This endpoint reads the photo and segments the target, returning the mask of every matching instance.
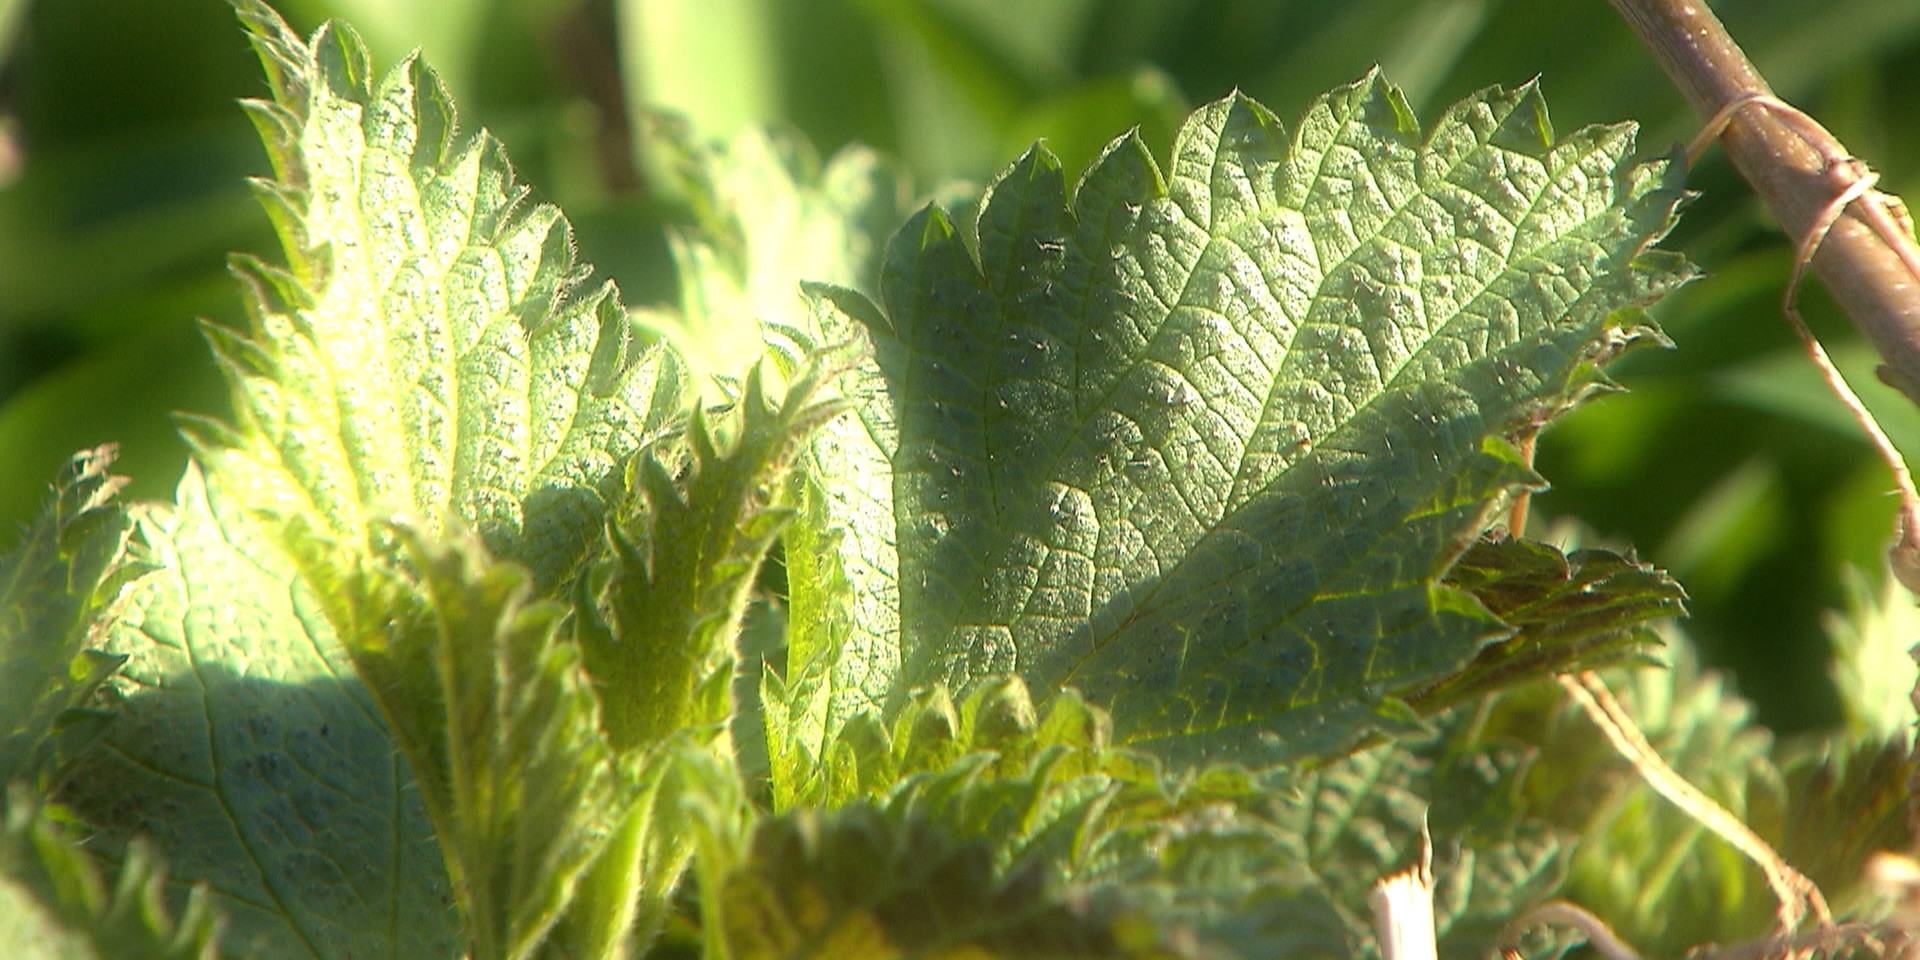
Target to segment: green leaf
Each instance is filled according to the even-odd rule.
[[[862,713],[880,714],[899,680],[900,622],[899,557],[894,536],[896,520],[890,451],[898,445],[894,407],[881,374],[869,361],[843,373],[836,385],[853,413],[825,424],[809,441],[808,455],[795,477],[797,514],[785,541],[791,615],[784,690],[763,697],[763,704],[791,695],[796,698],[787,711],[794,721],[772,742],[819,759],[847,720]],[[884,322],[866,299],[852,289],[814,284],[807,287],[813,305],[811,330],[826,343],[863,340],[862,322]],[[788,772],[775,763],[775,792]]]
[[[612,530],[613,556],[601,605],[608,613],[608,625],[583,628],[579,634],[586,665],[600,694],[607,734],[617,750],[651,746],[680,730],[723,723],[733,714],[729,694],[737,639],[757,569],[792,512],[778,503],[790,463],[811,431],[845,410],[839,401],[814,401],[813,395],[831,367],[809,366],[775,406],[769,404],[758,369],[750,378],[724,438],[697,411],[683,445],[635,460],[629,484],[641,502]]]
[[[1868,863],[1874,856],[1913,848],[1908,815],[1913,769],[1908,738],[1904,734],[1880,740],[1821,738],[1812,743],[1787,743],[1777,757],[1784,783],[1779,808],[1750,810],[1750,818],[1776,845],[1782,856],[1821,888],[1837,916],[1849,919],[1880,919],[1888,908],[1884,891],[1867,881]],[[1770,802],[1774,797],[1763,794],[1757,800]]]
[[[314,593],[219,482],[191,468],[179,487],[176,507],[147,506],[137,514],[136,541],[154,569],[129,586],[113,616],[100,622],[99,650],[127,660],[108,685],[115,695],[114,717],[100,745],[77,764],[56,798],[93,831],[88,847],[109,865],[126,861],[135,836],[149,840],[179,885],[202,883],[228,924],[227,942],[239,953],[278,957],[453,956],[460,950],[459,921],[421,793],[367,690],[358,680]]]
[[[1669,955],[1702,943],[1732,943],[1765,936],[1775,922],[1775,900],[1757,866],[1655,792],[1599,737],[1583,712],[1565,700],[1556,685],[1540,684],[1502,694],[1486,712],[1486,737],[1536,749],[1538,757],[1517,799],[1521,810],[1580,837],[1563,897],[1597,913],[1622,939],[1647,955]],[[1739,818],[1820,886],[1841,920],[1873,917],[1881,906],[1863,883],[1865,861],[1874,851],[1907,848],[1906,828],[1906,738],[1880,739],[1842,729],[1779,740],[1753,720],[1753,707],[1729,687],[1726,678],[1700,668],[1690,641],[1670,630],[1671,667],[1604,674],[1620,703],[1671,767]]]
[[[1526,785],[1525,808],[1581,837],[1564,897],[1600,915],[1624,941],[1651,955],[1662,955],[1704,942],[1734,942],[1765,933],[1773,913],[1773,902],[1756,867],[1646,785],[1597,733],[1592,723],[1555,685],[1539,684],[1502,696],[1488,718],[1489,736],[1536,746],[1541,756]],[[1751,723],[1752,706],[1728,689],[1725,678],[1701,671],[1685,638],[1668,636],[1672,668],[1606,673],[1607,684],[1664,759],[1679,773],[1738,817],[1750,821],[1756,805],[1780,796],[1780,775],[1769,758],[1771,732]]]
[[[997,869],[1026,869],[1039,862],[1066,876],[1082,874],[1101,857],[1101,842],[1114,832],[1154,822],[1178,810],[1179,797],[1213,792],[1167,775],[1150,758],[1109,747],[1107,716],[1070,695],[1055,699],[1047,714],[1036,717],[1029,692],[1015,677],[980,687],[955,710],[941,690],[915,700],[895,726],[891,755],[894,781],[883,790],[887,809],[896,816],[926,816],[961,835],[987,840]],[[1233,783],[1227,791],[1236,795],[1250,792]]]
[[[1859,739],[1877,744],[1906,735],[1914,722],[1914,690],[1920,686],[1920,670],[1911,651],[1920,640],[1920,612],[1911,595],[1890,572],[1883,573],[1881,586],[1876,592],[1857,569],[1849,568],[1846,575],[1848,610],[1828,615],[1826,625],[1835,653],[1832,671],[1841,699],[1848,733]]]
[[[801,800],[831,807],[877,801],[890,824],[924,823],[982,844],[996,872],[1036,871],[1065,878],[1064,902],[1093,904],[1119,928],[1129,925],[1227,956],[1351,956],[1373,937],[1364,906],[1371,883],[1405,865],[1420,833],[1430,822],[1441,849],[1436,917],[1449,955],[1485,954],[1504,924],[1555,893],[1565,875],[1575,831],[1528,811],[1523,790],[1538,753],[1494,735],[1480,712],[1455,710],[1439,717],[1437,734],[1387,744],[1278,780],[1226,766],[1171,776],[1149,757],[1110,747],[1106,714],[1068,694],[1037,717],[1030,694],[1016,677],[980,686],[958,706],[939,688],[915,697],[876,746],[859,746],[866,714],[849,724],[817,776],[824,784]],[[1532,946],[1529,956],[1551,955],[1570,943],[1563,938]],[[858,753],[850,771],[833,769],[843,753]]]
[[[1421,832],[1431,829],[1435,851],[1435,919],[1442,957],[1490,955],[1502,925],[1554,894],[1566,873],[1573,833],[1526,810],[1519,800],[1538,753],[1487,735],[1478,712],[1455,710],[1438,718],[1436,733],[1377,746],[1294,776],[1283,787],[1233,791],[1227,778],[1163,794],[1154,813],[1123,819],[1095,846],[1084,881],[1105,897],[1138,902],[1162,929],[1183,924],[1242,956],[1353,957],[1372,945],[1374,934],[1366,897],[1374,882],[1417,861]],[[1567,945],[1562,941],[1530,952],[1534,957]]]
[[[655,148],[673,150],[680,188],[686,192],[699,229],[673,230],[669,235],[679,289],[678,310],[637,310],[639,322],[670,342],[698,378],[738,379],[764,356],[768,337],[780,329],[818,334],[801,288],[803,281],[873,291],[884,241],[905,216],[906,180],[877,152],[857,145],[843,148],[823,164],[802,138],[754,129],[740,131],[722,145],[706,145],[664,123]],[[831,344],[849,336],[842,332],[817,342]]]
[[[1508,539],[1483,539],[1470,548],[1447,574],[1446,582],[1474,594],[1490,612],[1515,629],[1514,634],[1483,649],[1466,668],[1413,698],[1414,706],[1427,713],[1527,678],[1599,668],[1644,656],[1659,640],[1647,627],[1648,621],[1684,615],[1685,592],[1663,572],[1629,557],[1590,548],[1566,554],[1546,544]]]
[[[579,589],[604,581],[604,596],[573,608],[573,631],[557,633],[565,605],[532,602],[530,580],[519,565],[494,560],[477,541],[437,546],[412,529],[394,531],[411,558],[401,567],[371,558],[335,589],[322,588],[332,622],[343,625],[355,667],[372,688],[419,780],[479,957],[529,957],[541,949],[602,958],[649,944],[665,917],[667,897],[692,852],[680,803],[688,751],[727,755],[733,649],[756,569],[788,513],[776,503],[787,463],[809,430],[841,408],[810,399],[825,370],[805,370],[777,406],[769,405],[758,376],[750,377],[738,408],[715,428],[698,412],[684,438],[633,461],[633,504],[611,529],[613,557]]]
[[[209,326],[206,332],[233,390],[235,427],[197,420],[187,430],[209,468],[225,475],[228,488],[280,524],[303,557],[329,546],[358,554],[378,544],[378,520],[400,513],[430,534],[459,524],[479,531],[492,553],[527,564],[541,590],[565,580],[596,538],[628,457],[673,431],[683,411],[681,374],[667,351],[638,348],[611,284],[585,288],[567,223],[553,206],[529,202],[497,140],[457,135],[452,105],[434,72],[415,57],[376,80],[363,45],[349,28],[335,23],[303,41],[258,0],[235,0],[269,77],[272,99],[246,102],[273,163],[274,175],[255,184],[285,248],[285,269],[241,257],[234,265],[247,290],[254,323],[246,333]]]
[[[128,556],[128,541],[133,525],[127,509],[116,497],[127,480],[107,472],[117,452],[111,445],[77,453],[54,482],[52,503],[25,533],[19,546],[0,560],[0,785],[28,777],[45,786],[102,732],[106,716],[93,703],[97,688],[120,664],[122,659],[88,647],[93,619],[105,609],[110,617],[120,588],[144,571],[141,562]]]
[[[476,958],[529,958],[568,905],[582,874],[601,853],[610,833],[652,795],[645,785],[621,783],[612,752],[598,728],[598,715],[576,644],[558,641],[556,630],[564,606],[531,601],[529,575],[520,566],[494,561],[477,542],[427,543],[416,530],[395,530],[412,555],[418,581],[373,562],[329,600],[335,623],[351,624],[344,637],[355,666],[379,701],[412,768],[462,904]]]
[[[93,860],[59,828],[29,789],[17,784],[9,790],[4,831],[0,833],[0,951],[19,960],[70,958],[77,960],[214,960],[221,924],[204,889],[194,889],[177,917],[164,904],[165,872],[148,845],[134,843],[110,890]]]
[[[1469,594],[1438,581],[1507,495],[1540,482],[1501,437],[1528,433],[1601,385],[1596,365],[1651,332],[1638,308],[1692,276],[1679,257],[1647,249],[1668,230],[1681,197],[1667,162],[1632,165],[1630,126],[1591,128],[1555,142],[1536,88],[1485,91],[1457,105],[1423,138],[1401,97],[1376,74],[1319,100],[1290,138],[1268,110],[1238,95],[1200,109],[1183,128],[1166,178],[1136,136],[1116,140],[1070,195],[1058,162],[1033,149],[995,182],[978,220],[979,263],[939,209],[920,213],[894,238],[881,282],[886,315],[863,305],[842,308],[869,328],[887,396],[861,409],[863,420],[889,427],[893,524],[857,547],[867,557],[897,556],[900,670],[889,708],[911,688],[942,680],[961,691],[987,677],[1016,671],[1037,691],[1073,686],[1112,711],[1117,741],[1187,761],[1231,754],[1244,763],[1281,762],[1344,750],[1364,728],[1395,723],[1392,696],[1430,686],[1512,631]],[[842,517],[820,525],[846,536],[866,533]]]
[[[682,183],[701,227],[671,236],[681,295],[677,311],[643,310],[640,321],[672,344],[694,372],[726,384],[773,348],[785,375],[794,376],[808,354],[862,338],[861,329],[825,302],[874,289],[884,237],[901,220],[904,180],[871,149],[844,148],[823,166],[798,139],[748,130],[717,148],[670,137]],[[846,717],[882,705],[896,673],[898,600],[891,551],[868,551],[893,523],[886,455],[869,431],[886,429],[867,414],[820,423],[792,485],[797,516],[784,535],[789,604],[788,668],[800,686],[821,698],[819,708],[792,713],[808,722],[769,739],[775,754],[798,749],[817,759]],[[829,389],[865,412],[883,387],[870,363],[846,369]],[[777,792],[797,770],[776,759],[772,773]],[[843,536],[842,525],[856,526],[860,534]]]
[[[1111,718],[1070,691],[1050,699],[1045,714],[1038,713],[1025,682],[1010,676],[979,686],[957,707],[946,687],[936,685],[915,695],[887,729],[872,712],[857,713],[822,744],[806,739],[826,710],[817,672],[786,683],[770,670],[764,679],[767,737],[773,753],[773,806],[777,813],[803,806],[835,808],[858,801],[966,793],[978,781],[1029,781],[1022,789],[1038,797],[1043,788],[1091,775],[1159,787],[1162,773],[1151,758],[1110,746]],[[1017,846],[1039,820],[1025,813],[1004,840]]]
[[[892,817],[858,804],[830,815],[808,810],[763,822],[754,832],[745,857],[724,880],[722,912],[727,955],[737,960],[769,958],[846,958],[850,960],[920,957],[1115,957],[1146,954],[1125,949],[1104,920],[1049,890],[1046,875],[1035,868],[998,875],[985,842],[948,832],[918,817]]]
[[[279,955],[531,955],[547,941],[578,956],[618,956],[650,942],[689,854],[664,747],[691,727],[725,721],[731,648],[754,573],[786,515],[776,504],[795,444],[839,407],[809,399],[823,373],[811,369],[773,406],[750,380],[734,436],[696,416],[689,432],[679,367],[665,347],[639,353],[611,287],[582,296],[566,225],[553,208],[526,203],[496,142],[455,138],[451,105],[431,71],[414,60],[375,82],[365,50],[346,27],[328,26],[304,42],[262,4],[237,3],[268,72],[275,99],[250,105],[276,170],[258,189],[286,245],[287,269],[239,261],[255,322],[248,333],[206,329],[235,394],[236,424],[188,423],[207,478],[190,471],[176,512],[156,512],[145,532],[160,568],[107,641],[130,658],[128,699],[109,749],[63,795],[113,856],[135,830],[151,830],[182,876],[208,882],[247,946]],[[580,599],[605,586],[618,641],[602,642],[592,608],[535,600],[564,586]],[[579,577],[621,503],[611,577]],[[724,736],[685,749],[728,752]],[[349,661],[363,682],[339,680]]]
[[[1774,906],[1758,869],[1692,819],[1645,786],[1615,758],[1608,757],[1626,789],[1588,796],[1584,805],[1600,802],[1577,861],[1569,894],[1615,924],[1615,931],[1643,950],[1662,950],[1681,943],[1730,942],[1765,933]],[[1736,816],[1747,819],[1762,794],[1780,795],[1782,784],[1769,756],[1772,733],[1752,723],[1752,706],[1728,689],[1726,678],[1700,672],[1683,661],[1668,672],[1644,671],[1613,687],[1625,707],[1670,765]],[[1569,707],[1575,724],[1591,723]],[[1575,759],[1571,750],[1556,763]]]
[[[980,686],[958,706],[939,688],[914,698],[876,748],[857,746],[863,715],[836,744],[859,752],[851,771],[838,773],[831,753],[818,777],[826,784],[803,801],[833,807],[879,801],[888,823],[924,823],[983,845],[992,868],[1005,874],[1034,871],[1066,878],[1062,902],[1095,904],[1113,923],[1205,945],[1209,956],[1351,956],[1373,936],[1364,906],[1371,883],[1405,865],[1422,829],[1431,823],[1440,848],[1437,918],[1448,956],[1485,954],[1504,924],[1554,893],[1565,875],[1574,832],[1527,811],[1522,793],[1537,752],[1487,733],[1480,713],[1456,710],[1441,716],[1437,734],[1380,746],[1280,780],[1225,766],[1172,776],[1147,757],[1109,746],[1106,715],[1069,695],[1055,698],[1048,713],[1036,716],[1031,695],[1016,677]],[[1538,957],[1568,946],[1564,937],[1528,952]]]
[[[613,958],[642,956],[668,921],[676,882],[687,869],[696,847],[696,825],[703,813],[726,801],[745,809],[738,775],[717,743],[698,736],[679,736],[659,746],[643,768],[645,794],[636,798],[591,869],[582,878],[571,908],[555,928],[544,949],[545,955]]]

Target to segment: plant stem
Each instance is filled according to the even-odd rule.
[[[1732,162],[1795,241],[1797,256],[1782,308],[1831,388],[1862,427],[1892,472],[1900,499],[1893,544],[1888,554],[1891,570],[1910,591],[1920,595],[1920,497],[1902,457],[1830,361],[1799,315],[1795,301],[1803,270],[1810,264],[1858,329],[1884,359],[1879,376],[1920,405],[1920,245],[1915,242],[1912,223],[1899,200],[1871,188],[1877,177],[1811,117],[1779,100],[1702,0],[1610,0],[1707,123],[1687,154],[1691,164],[1711,139],[1718,138]]]
[[[1585,671],[1556,677],[1572,698],[1600,728],[1619,754],[1631,763],[1646,784],[1759,866],[1778,902],[1779,934],[1792,934],[1810,912],[1822,929],[1833,928],[1833,917],[1821,891],[1812,881],[1791,866],[1748,826],[1670,767],[1595,672]]]
[[[1870,192],[1850,203],[1815,252],[1811,265],[1852,321],[1885,361],[1880,376],[1920,405],[1920,251],[1894,200]],[[1848,156],[1836,138],[1815,123],[1791,123],[1776,110],[1755,108],[1735,111],[1720,138],[1727,155],[1789,235],[1802,238],[1818,228],[1838,190],[1832,158]],[[1771,88],[1702,0],[1610,0],[1702,118],[1712,118],[1735,101],[1772,96]]]

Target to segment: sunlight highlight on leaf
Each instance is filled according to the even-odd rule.
[[[269,9],[249,0],[238,8],[273,83],[273,97],[246,103],[274,164],[274,176],[254,184],[282,239],[286,268],[238,257],[234,270],[247,285],[254,323],[247,332],[205,328],[234,394],[235,427],[200,420],[188,429],[201,455],[262,512],[351,553],[370,549],[374,521],[395,511],[416,517],[431,532],[462,524],[480,531],[492,551],[527,564],[543,588],[566,577],[597,533],[627,457],[675,430],[682,408],[681,372],[669,352],[638,347],[611,283],[589,288],[564,218],[553,206],[531,202],[496,139],[457,133],[453,106],[435,73],[416,57],[378,78],[352,29],[333,23],[304,41]]]

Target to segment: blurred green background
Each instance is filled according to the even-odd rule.
[[[1541,77],[1559,129],[1630,118],[1643,124],[1643,151],[1659,153],[1692,134],[1697,123],[1603,0],[499,0],[282,0],[280,9],[303,31],[336,16],[356,25],[384,67],[418,46],[447,78],[470,130],[485,125],[505,140],[523,177],[573,218],[585,258],[620,281],[631,304],[668,302],[675,291],[661,228],[689,217],[655,176],[643,107],[669,107],[715,138],[751,122],[795,128],[824,153],[859,140],[891,153],[926,192],[954,178],[981,182],[1039,136],[1075,168],[1111,137],[1136,124],[1164,154],[1183,111],[1238,86],[1290,119],[1314,96],[1380,62],[1426,118],[1473,89]],[[234,100],[263,93],[257,66],[222,0],[0,0],[0,523],[10,530],[33,514],[58,464],[77,448],[118,440],[135,496],[167,498],[186,458],[170,412],[225,413],[226,402],[194,324],[238,322],[240,304],[223,270],[228,251],[273,252],[276,242],[244,183],[266,160]],[[1614,369],[1631,392],[1594,403],[1546,435],[1538,462],[1555,487],[1536,501],[1543,517],[1579,517],[1601,541],[1629,545],[1678,573],[1693,595],[1691,629],[1710,663],[1732,668],[1766,721],[1785,732],[1834,720],[1822,612],[1840,605],[1845,565],[1877,570],[1892,510],[1888,479],[1800,355],[1777,311],[1791,248],[1716,154],[1692,178],[1701,195],[1672,242],[1710,272],[1657,311],[1677,350],[1634,354]],[[1782,95],[1812,112],[1883,174],[1883,189],[1920,196],[1920,4],[1910,0],[1726,0],[1715,7]],[[1873,361],[1815,285],[1806,312],[1906,451],[1920,454],[1920,414],[1872,379]]]

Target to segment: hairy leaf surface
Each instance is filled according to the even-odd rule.
[[[756,570],[791,513],[777,503],[791,460],[809,431],[843,411],[841,404],[812,399],[825,371],[809,366],[775,406],[769,406],[759,373],[750,376],[736,412],[726,423],[735,435],[723,439],[696,414],[681,457],[649,457],[636,461],[629,485],[636,493],[635,513],[616,531],[608,587],[602,603],[611,613],[609,628],[582,631],[585,664],[605,693],[606,727],[616,748],[656,743],[684,728],[726,723],[732,707],[726,697],[738,635]],[[713,691],[708,706],[695,705],[700,687]]]
[[[375,692],[412,767],[469,919],[468,930],[478,957],[529,957],[569,904],[581,875],[601,852],[612,827],[629,816],[628,805],[651,797],[644,789],[619,790],[613,754],[597,729],[598,715],[577,645],[560,642],[555,633],[562,605],[533,602],[525,569],[491,559],[477,543],[427,544],[415,530],[396,531],[415,557],[418,582],[384,565],[370,564],[329,602],[351,606],[332,618],[351,627],[347,639],[356,668]]]
[[[667,351],[639,349],[611,284],[586,289],[567,224],[555,207],[529,201],[497,140],[456,134],[453,107],[437,76],[416,57],[376,79],[364,47],[349,28],[335,23],[303,41],[263,4],[247,0],[238,6],[271,82],[272,99],[247,102],[275,169],[255,187],[281,235],[287,268],[242,259],[235,270],[249,286],[254,325],[246,334],[209,326],[208,335],[233,390],[237,426],[198,423],[190,430],[204,456],[254,508],[281,519],[308,552],[314,537],[328,537],[351,552],[368,548],[376,519],[403,511],[434,532],[454,523],[478,530],[495,553],[527,564],[543,588],[565,579],[597,534],[627,457],[672,430],[682,412],[680,370]]]
[[[1679,257],[1647,249],[1667,231],[1681,197],[1666,163],[1631,164],[1631,127],[1591,128],[1556,142],[1535,88],[1487,91],[1454,106],[1424,138],[1398,93],[1375,75],[1316,101],[1291,137],[1264,107],[1237,95],[1198,110],[1179,135],[1166,176],[1136,136],[1116,140],[1070,194],[1057,160],[1033,149],[992,185],[977,222],[978,259],[938,208],[916,215],[890,245],[881,282],[884,314],[844,292],[831,301],[870,330],[886,393],[861,411],[892,465],[892,527],[872,536],[844,517],[837,534],[868,537],[866,556],[898,555],[900,677],[891,695],[938,680],[962,690],[988,676],[1018,672],[1038,691],[1073,686],[1112,710],[1118,740],[1186,760],[1233,753],[1245,763],[1282,761],[1341,749],[1395,712],[1390,698],[1453,672],[1513,628],[1440,578],[1485,525],[1499,498],[1540,482],[1501,437],[1527,433],[1601,383],[1595,365],[1649,331],[1638,308],[1691,276]]]

